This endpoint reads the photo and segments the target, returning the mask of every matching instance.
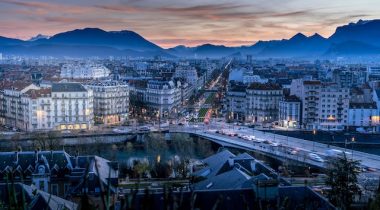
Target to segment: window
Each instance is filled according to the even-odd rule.
[[[44,191],[44,189],[45,185],[44,187],[45,182],[42,180],[40,180],[39,183],[39,189]]]
[[[70,187],[70,185],[68,184],[64,184],[64,193],[67,193]]]
[[[51,193],[52,195],[56,195],[57,197],[58,193],[58,184],[51,184]]]

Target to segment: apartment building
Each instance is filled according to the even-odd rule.
[[[229,86],[228,87],[226,98],[226,103],[225,103],[227,110],[228,114],[228,118],[229,120],[238,121],[244,121],[246,120],[246,116],[247,108],[246,110],[247,105],[246,98],[246,93],[247,85],[246,85],[242,83],[230,82]]]
[[[86,85],[87,89],[92,90],[93,94],[93,98],[94,121],[98,123],[107,124],[119,124],[124,122],[128,119],[129,109],[129,89],[127,84],[123,82],[113,81],[93,81]]]
[[[302,127],[308,129],[335,130],[342,130],[347,125],[349,101],[349,89],[345,88],[341,88],[335,83],[323,83],[320,81],[314,80],[306,80],[298,79],[292,81],[290,89],[290,94],[299,97],[302,102]]]
[[[267,83],[264,84],[260,83],[253,83],[248,86],[246,93],[247,112],[246,116],[248,121],[255,123],[267,123],[275,121],[278,119],[279,102],[282,97],[283,93],[281,86],[277,84]]]
[[[369,85],[365,84],[365,85],[351,89],[350,94],[350,98],[348,124],[349,127],[360,131],[376,131],[377,126],[379,126],[378,117],[378,108],[376,103],[374,99],[372,98],[373,94],[373,90]]]
[[[31,89],[24,93],[21,98],[23,107],[23,124],[18,126],[19,129],[26,131],[45,130],[49,130],[54,129],[55,125],[53,114],[54,114],[51,93],[51,88],[42,88],[37,90]]]
[[[18,83],[10,83],[8,88],[4,88],[1,93],[1,124],[26,131],[45,130],[85,129],[89,129],[93,124],[93,100],[92,91],[88,91],[80,83],[53,83],[51,87],[42,88],[32,84],[16,82]]]
[[[24,105],[22,101],[22,94],[30,90],[36,90],[41,89],[35,85],[28,82],[17,81],[17,82],[5,82],[1,83],[2,89],[0,93],[0,124],[11,127],[16,128],[22,127],[24,123],[23,124]]]
[[[173,81],[171,81],[149,80],[147,84],[146,93],[146,102],[151,111],[156,112],[157,115],[161,115],[161,117],[167,117],[172,111],[177,112],[176,108],[177,109],[181,102],[181,89],[177,87]]]
[[[108,77],[110,74],[110,70],[104,66],[99,64],[66,64],[62,66],[60,76],[61,78],[76,79],[96,79]]]
[[[279,121],[278,119],[280,126],[282,126],[288,128],[297,128],[300,126],[301,120],[301,106],[302,102],[301,101],[298,97],[294,95],[289,95],[291,96],[285,96],[280,100],[279,105]]]
[[[197,71],[194,67],[183,65],[181,65],[177,67],[175,71],[174,78],[181,78],[185,79],[186,82],[192,85],[196,86],[197,84],[198,79],[198,75]]]
[[[93,94],[92,90],[87,90],[82,84],[78,83],[53,83],[51,92],[52,98],[53,116],[55,124],[55,129],[59,130],[84,129],[90,129],[93,124]]]

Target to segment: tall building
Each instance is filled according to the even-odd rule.
[[[122,82],[114,81],[94,81],[86,85],[87,88],[93,91],[94,103],[94,116],[95,122],[106,124],[119,124],[123,122],[128,119],[129,109],[129,89],[127,84]]]
[[[174,112],[177,112],[176,108],[177,109],[181,102],[181,90],[177,88],[177,87],[173,81],[172,81],[149,80],[147,84],[146,95],[146,102],[151,111],[156,112],[156,115],[161,115],[163,118]]]
[[[368,68],[367,66],[368,79],[371,81],[376,80],[380,80],[380,66],[369,66]]]
[[[88,91],[80,83],[53,83],[51,87],[43,88],[38,87],[32,84],[22,83],[12,83],[10,88],[5,88],[1,93],[2,104],[1,109],[1,123],[7,126],[20,129],[25,131],[46,130],[85,129],[90,129],[93,124],[93,100],[92,91]]]
[[[365,84],[367,79],[367,72],[363,69],[335,69],[333,72],[332,78],[335,83],[337,83],[339,87],[346,88],[350,88],[359,86]]]
[[[53,116],[54,113],[53,108],[51,93],[51,88],[42,88],[38,90],[33,89],[29,90],[22,95],[23,112],[23,122],[22,126],[18,126],[19,129],[26,131],[45,130],[49,130],[54,128],[55,124]]]
[[[375,101],[372,96],[374,91],[372,89],[368,84],[351,89],[350,94],[349,114],[348,117],[348,127],[361,131],[376,131],[378,126],[379,126],[378,111],[377,103]]]
[[[96,79],[108,77],[110,74],[110,70],[102,65],[96,64],[66,64],[62,66],[60,76],[61,78],[78,79]]]
[[[266,123],[276,121],[278,118],[278,114],[279,102],[283,94],[282,87],[277,84],[268,83],[264,84],[258,83],[252,83],[247,89],[246,95],[247,111],[247,117],[248,121],[255,123]]]
[[[24,112],[24,105],[22,99],[22,94],[23,94],[30,90],[36,90],[41,89],[33,84],[26,82],[19,81],[17,82],[2,82],[3,89],[0,93],[1,105],[0,107],[1,111],[1,117],[0,115],[1,123],[4,125],[15,128],[23,127],[24,123],[23,120],[24,120],[23,116]]]
[[[246,119],[247,106],[246,97],[246,93],[247,85],[241,83],[231,82],[230,83],[227,90],[226,99],[226,106],[228,114],[228,119],[230,120],[245,121]]]
[[[302,127],[308,129],[335,130],[342,130],[347,124],[349,101],[349,89],[345,88],[340,88],[336,83],[323,83],[320,81],[314,80],[306,80],[299,79],[291,81],[290,94],[299,97],[302,101]]]
[[[59,130],[82,129],[90,129],[93,124],[93,94],[92,90],[87,90],[84,86],[79,83],[52,83],[52,104],[54,112],[53,114],[55,125],[55,129]]]
[[[178,66],[175,71],[174,78],[182,78],[186,80],[186,82],[192,85],[197,85],[198,75],[197,71],[194,67],[181,65],[182,66]]]
[[[301,106],[302,102],[301,101],[297,96],[291,95],[289,96],[285,96],[280,100],[279,105],[279,124],[284,127],[297,128],[300,126],[301,120]]]

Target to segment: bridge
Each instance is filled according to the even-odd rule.
[[[226,128],[224,126],[216,125],[205,126],[191,125],[189,126],[172,126],[168,129],[170,133],[186,133],[210,140],[223,146],[253,151],[284,161],[289,160],[324,169],[327,168],[327,162],[313,159],[308,155],[312,153],[316,154],[326,160],[327,158],[326,151],[333,149],[341,150],[346,152],[347,158],[360,161],[363,168],[369,168],[380,172],[380,156],[357,151],[351,149],[343,148],[306,140],[257,130],[241,126],[228,129],[238,134],[244,135],[255,136],[256,139],[265,140],[261,142],[252,140],[248,140],[234,136],[224,135],[216,132]]]

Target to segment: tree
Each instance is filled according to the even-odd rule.
[[[138,176],[138,178],[142,178],[145,173],[149,170],[149,164],[146,162],[139,162],[135,165],[134,165],[133,169],[134,171]]]
[[[59,138],[61,138],[61,133],[57,131],[49,131],[47,134],[47,149],[51,150],[55,150],[58,149],[59,145]]]
[[[353,202],[353,196],[361,193],[358,183],[358,179],[357,179],[360,169],[360,162],[355,160],[349,160],[344,152],[343,157],[339,158],[332,158],[328,163],[328,170],[326,184],[332,188],[328,195],[329,199],[335,206],[339,207],[344,210],[344,209],[348,209]]]
[[[380,182],[379,184],[379,188],[378,186],[377,194],[374,200],[372,201],[370,201],[369,206],[369,210],[380,210]]]
[[[20,139],[20,135],[18,133],[14,134],[11,138],[12,145],[11,143],[12,150],[17,150],[19,146],[19,142],[18,142]]]

